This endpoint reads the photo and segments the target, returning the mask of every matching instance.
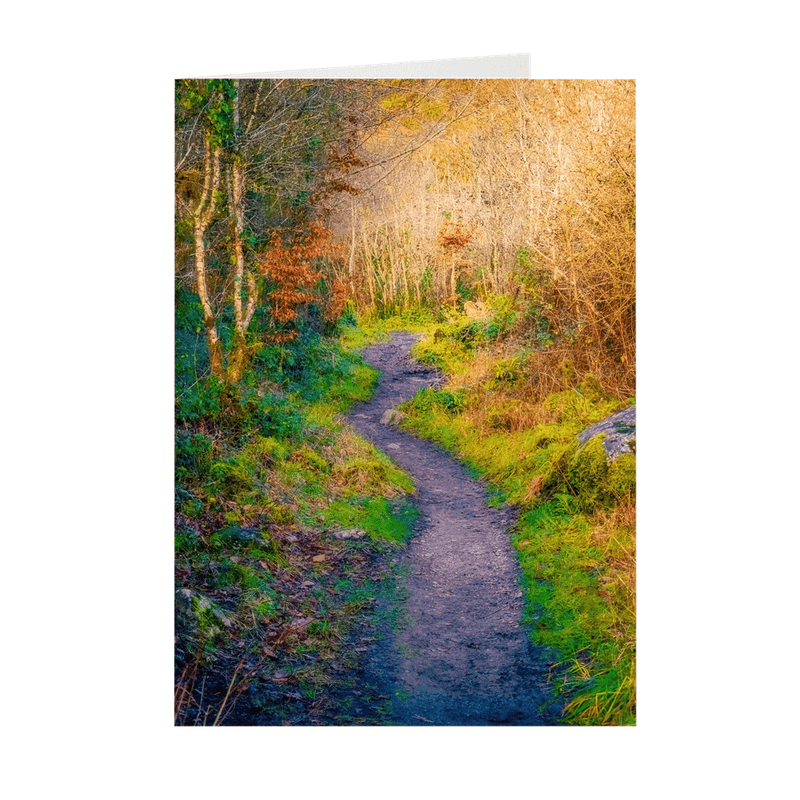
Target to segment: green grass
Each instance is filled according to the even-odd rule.
[[[401,545],[405,544],[411,536],[414,522],[418,514],[416,508],[407,502],[393,503],[382,497],[359,497],[344,501],[333,501],[318,519],[323,527],[332,529],[337,528],[342,529],[355,528],[364,530],[373,541]]]

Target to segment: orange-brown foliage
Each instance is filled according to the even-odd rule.
[[[326,320],[330,322],[335,322],[340,317],[348,298],[349,294],[347,287],[342,281],[335,279],[332,283],[330,295],[325,305],[324,314]]]
[[[438,232],[437,243],[446,255],[451,255],[467,245],[472,240],[472,233],[464,229],[460,223],[453,224],[445,223]]]
[[[332,242],[332,234],[320,224],[312,222],[305,231],[294,231],[286,243],[279,232],[273,232],[269,249],[264,253],[259,262],[262,273],[271,279],[275,285],[268,297],[273,321],[279,326],[296,318],[299,306],[322,299],[314,290],[315,285],[324,277],[319,260],[337,255],[340,248]],[[326,316],[336,310],[340,313],[346,299],[334,284],[333,296],[326,305]],[[275,341],[284,341],[294,338],[296,332],[276,331],[271,338]]]

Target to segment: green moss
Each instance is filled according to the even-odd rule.
[[[294,523],[296,518],[294,513],[289,507],[274,503],[268,503],[264,506],[264,510],[276,524],[285,525],[290,525]]]
[[[311,469],[324,474],[330,473],[331,465],[323,458],[311,449],[305,447],[289,456],[292,461],[296,461]]]
[[[261,552],[269,552],[274,550],[274,545],[268,532],[262,529],[243,528],[236,524],[230,524],[210,537],[211,546],[227,550],[248,551],[257,549]]]
[[[572,456],[568,465],[567,476],[571,488],[576,494],[591,500],[595,499],[601,491],[608,474],[608,460],[603,444],[605,434],[601,433],[591,439]]]
[[[283,461],[289,456],[290,450],[282,443],[272,437],[256,436],[248,451],[259,457],[262,462],[271,463],[275,461]]]
[[[608,473],[608,485],[612,493],[618,498],[624,498],[635,493],[636,483],[636,457],[631,453],[623,453],[610,465]]]
[[[210,476],[215,485],[226,494],[233,495],[252,489],[253,473],[245,464],[239,463],[236,459],[227,461],[220,461],[213,464],[210,470]]]

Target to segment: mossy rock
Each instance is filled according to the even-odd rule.
[[[221,636],[224,630],[232,627],[232,622],[219,606],[209,598],[199,592],[186,588],[178,588],[175,595],[175,626],[177,635],[196,645],[211,641]]]

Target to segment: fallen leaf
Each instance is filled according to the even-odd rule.
[[[326,556],[324,555],[318,555],[313,557],[313,562],[317,562],[318,563],[326,561]]]

